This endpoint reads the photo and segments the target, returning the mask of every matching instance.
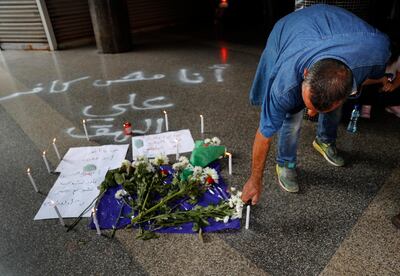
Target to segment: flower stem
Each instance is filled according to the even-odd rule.
[[[176,193],[166,197],[159,201],[160,202],[149,209],[142,212],[138,214],[139,215],[135,217],[131,220],[131,224],[134,224],[141,220],[144,216],[156,210],[160,207],[164,205],[169,201],[175,198],[176,197],[181,195],[185,193],[185,190],[180,189],[177,193]]]

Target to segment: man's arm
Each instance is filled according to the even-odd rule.
[[[267,138],[263,136],[258,129],[254,141],[252,153],[252,170],[250,178],[247,181],[243,188],[242,199],[246,204],[250,199],[253,206],[259,201],[262,189],[262,183],[263,173],[267,157],[272,139],[272,137]]]
[[[384,84],[388,83],[388,79],[385,75],[384,77],[377,79],[366,79],[362,84],[362,86],[365,86],[375,84],[379,84],[386,85]]]

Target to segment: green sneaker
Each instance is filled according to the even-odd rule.
[[[336,147],[334,144],[329,144],[319,141],[317,137],[313,142],[313,147],[332,165],[340,167],[340,166],[344,166],[345,163],[343,158],[342,157],[338,155]]]
[[[297,183],[297,176],[296,169],[294,168],[290,169],[286,167],[280,166],[278,163],[276,166],[276,170],[278,178],[278,182],[280,186],[283,190],[288,192],[295,193],[299,191],[299,187]]]

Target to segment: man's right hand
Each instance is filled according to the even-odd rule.
[[[261,179],[250,177],[247,181],[243,188],[242,194],[241,198],[243,202],[247,203],[250,201],[252,205],[256,205],[259,200],[262,190],[262,186]]]

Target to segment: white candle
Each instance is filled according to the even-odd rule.
[[[84,120],[82,120],[82,122],[83,126],[87,141],[89,141],[89,137],[86,125],[86,121]]]
[[[97,218],[97,216],[95,208],[93,208],[92,211],[93,222],[95,225],[97,233],[97,235],[101,235],[101,232]]]
[[[169,131],[168,116],[167,112],[164,110],[163,113],[164,113],[165,121],[165,125],[166,131]]]
[[[61,215],[61,214],[55,202],[51,200],[51,203],[55,211],[56,212],[59,219],[61,225],[64,226],[65,226],[65,223],[62,216]]]
[[[61,157],[56,144],[56,138],[54,138],[53,141],[53,147],[59,160],[61,160]]]
[[[33,186],[35,191],[38,193],[39,191],[35,182],[30,172],[30,168],[28,168],[27,171],[27,173],[32,185]]]
[[[250,205],[247,205],[246,210],[246,217],[245,228],[246,230],[249,229],[250,213]]]
[[[179,155],[179,143],[178,139],[174,140],[176,141],[176,160],[178,160],[180,156]]]
[[[203,115],[200,115],[201,127],[201,132],[203,135],[204,131],[204,119]]]
[[[47,169],[49,174],[51,173],[51,170],[48,162],[46,156],[46,151],[43,151],[43,155],[42,156]]]
[[[229,175],[232,175],[232,154],[228,152],[224,153],[228,156],[228,167]]]

